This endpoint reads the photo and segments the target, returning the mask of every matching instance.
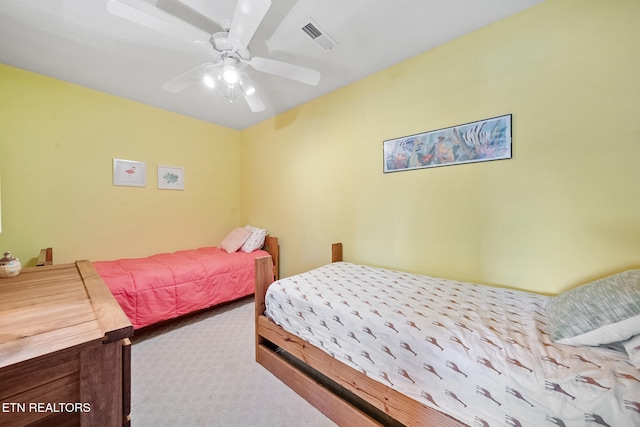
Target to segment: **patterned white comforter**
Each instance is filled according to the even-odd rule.
[[[540,295],[339,262],[275,282],[267,291],[266,314],[279,325],[374,379],[471,426],[640,426],[640,371],[631,365],[624,349],[597,347],[575,347],[554,343],[549,339],[546,307],[551,298]]]

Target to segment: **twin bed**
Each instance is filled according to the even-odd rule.
[[[254,293],[255,259],[266,256],[271,257],[271,276],[277,279],[279,267],[279,250],[277,237],[265,236],[263,248],[246,252],[240,250],[228,252],[221,247],[206,247],[154,255],[146,258],[126,259],[92,262],[95,268],[111,291],[136,330],[141,328],[250,295]]]
[[[606,283],[589,288],[608,291],[601,296],[587,295],[587,305],[575,306],[579,293],[551,297],[520,291],[470,284],[342,262],[341,245],[333,246],[333,264],[274,282],[269,273],[269,257],[256,259],[256,360],[340,425],[475,426],[640,426],[640,365],[631,343],[640,344],[636,338],[628,340],[626,350],[620,343],[608,342],[603,345],[578,345],[581,338],[593,341],[595,332],[573,334],[566,330],[580,324],[583,312],[596,313],[599,307],[590,307],[589,303],[598,304],[615,294],[621,285]],[[601,331],[600,341],[623,340],[640,333],[640,271],[617,280],[626,283],[621,303],[630,310],[626,318],[616,318]],[[604,310],[604,315],[617,310],[615,301]]]

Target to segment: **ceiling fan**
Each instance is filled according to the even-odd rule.
[[[254,34],[264,18],[271,5],[271,0],[238,0],[232,21],[227,29],[210,34],[143,0],[108,0],[106,9],[112,14],[149,28],[189,42],[204,45],[213,53],[214,60],[204,63],[180,75],[161,86],[165,90],[176,93],[199,81],[203,81],[210,88],[218,88],[231,101],[242,95],[253,112],[260,112],[266,109],[245,69],[248,65],[258,71],[276,75],[314,86],[318,84],[320,79],[320,72],[301,66],[272,59],[252,56],[248,46]]]

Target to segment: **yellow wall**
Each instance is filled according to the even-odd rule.
[[[40,248],[53,245],[56,262],[149,255],[158,252],[218,243],[232,227],[249,223],[264,227],[280,238],[282,275],[290,275],[328,262],[331,242],[343,241],[347,260],[447,277],[553,293],[609,273],[640,266],[640,126],[637,116],[640,111],[640,3],[635,0],[548,0],[534,8],[449,43],[240,132],[227,129],[0,64],[0,156],[2,211],[1,251],[8,250],[30,264]],[[382,173],[382,140],[512,113],[514,159],[387,174]],[[113,187],[112,158],[136,159],[147,163],[147,188]],[[157,164],[185,167],[186,191],[169,191],[156,189]]]
[[[290,275],[329,262],[331,242],[343,241],[346,260],[446,277],[552,293],[625,268],[640,266],[640,67],[640,2],[633,0],[602,1],[596,0],[549,1],[402,63],[242,132],[243,220],[267,227],[280,238],[282,275]],[[509,113],[513,114],[513,159],[436,168],[388,174],[382,174],[382,141]]]
[[[240,165],[239,132],[0,64],[0,169],[2,173],[2,232],[0,236],[0,251],[9,250],[25,264],[32,265],[41,247],[54,246],[54,262],[70,262],[77,259],[111,259],[123,256],[142,256],[164,251],[218,244],[230,229],[238,225],[240,217]],[[112,158],[129,159],[146,162],[146,188],[112,186]],[[157,190],[157,164],[183,167],[185,172],[185,191]]]

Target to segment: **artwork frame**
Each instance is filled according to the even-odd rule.
[[[162,165],[158,165],[158,189],[177,190],[184,190],[184,169],[180,167],[166,166]]]
[[[146,166],[145,162],[139,161],[113,158],[113,186],[123,186],[146,187]]]
[[[386,173],[453,165],[508,159],[512,158],[512,113],[491,118],[412,135],[405,136],[383,141],[383,172]]]

